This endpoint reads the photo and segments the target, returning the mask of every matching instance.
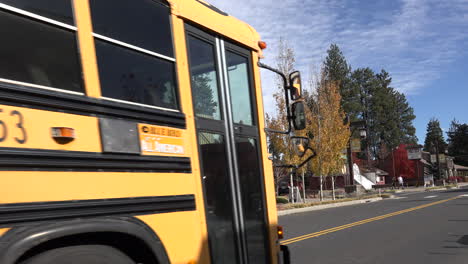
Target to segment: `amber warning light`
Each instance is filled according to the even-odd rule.
[[[75,130],[74,128],[66,127],[52,127],[51,130],[52,138],[53,138],[60,143],[67,143],[75,139]]]
[[[277,228],[278,239],[282,239],[284,238],[284,234],[283,227],[278,225]]]
[[[259,41],[258,44],[259,48],[263,50],[267,48],[267,43],[263,41]]]

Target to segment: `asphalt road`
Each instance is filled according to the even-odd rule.
[[[279,222],[285,229],[285,238],[282,243],[287,244],[291,252],[292,263],[332,264],[399,264],[412,263],[437,264],[468,263],[468,188],[446,191],[399,194],[397,199],[389,199],[378,202],[322,210],[283,216],[279,217]]]

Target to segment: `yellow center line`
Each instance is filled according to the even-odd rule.
[[[406,209],[371,218],[343,225],[328,229],[308,234],[284,240],[279,243],[283,245],[286,245],[315,237],[321,236],[330,233],[345,229],[356,226],[375,221],[402,214],[435,205],[447,202],[461,197],[457,196],[451,198],[430,203],[411,208]]]

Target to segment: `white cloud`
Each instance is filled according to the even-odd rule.
[[[326,55],[326,51],[331,43],[337,43],[344,53],[348,61],[354,68],[363,67],[370,67],[377,71],[384,68],[392,75],[394,87],[408,94],[417,94],[433,81],[441,77],[448,67],[463,54],[467,54],[468,34],[468,0],[413,0],[391,1],[383,0],[368,2],[348,0],[294,0],[282,1],[260,0],[255,1],[241,0],[208,0],[214,5],[236,17],[252,25],[269,45],[265,55],[267,56],[266,63],[274,64],[278,39],[284,36],[295,50],[297,58],[297,66],[307,77],[309,65],[318,65]],[[274,83],[272,76],[262,71],[263,77],[265,104],[266,110],[272,112],[273,104],[271,96]]]

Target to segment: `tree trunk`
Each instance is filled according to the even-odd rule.
[[[294,190],[293,178],[293,174],[291,171],[290,173],[290,191],[291,201],[289,202],[295,203],[295,202],[294,195],[295,197]]]
[[[337,199],[335,197],[335,177],[333,176],[331,176],[332,182],[332,194],[333,200]]]
[[[321,174],[320,177],[320,201],[323,201],[323,178]]]
[[[306,202],[306,192],[305,185],[304,170],[302,173],[302,182],[303,196],[303,200],[305,204]]]

